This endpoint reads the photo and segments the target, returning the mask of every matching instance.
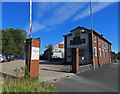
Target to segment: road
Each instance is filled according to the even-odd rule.
[[[95,70],[92,70],[84,72],[74,76],[68,78],[64,78],[59,80],[55,82],[54,83],[58,92],[118,92],[118,64],[109,64],[111,65],[106,65],[102,67]]]

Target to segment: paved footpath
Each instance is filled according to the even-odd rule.
[[[39,80],[45,81],[57,79],[63,78],[67,76],[74,75],[73,73],[67,73],[62,71],[61,69],[65,67],[65,65],[61,65],[60,62],[51,62],[43,60],[41,60],[39,66]],[[25,71],[21,70],[21,67],[25,66],[25,61],[23,60],[16,60],[14,61],[2,63],[0,63],[0,67],[1,67],[0,73],[2,73],[2,74],[0,74],[1,77],[2,75],[3,73],[4,75],[5,76],[9,76],[7,75],[16,76],[16,72],[15,74],[14,69],[16,69],[16,68],[20,70],[19,75],[21,78],[24,74],[24,72]]]
[[[95,70],[92,70],[81,73],[77,75],[72,76],[68,78],[64,78],[59,80],[55,82],[54,83],[56,87],[58,92],[118,92],[118,64],[109,64],[111,65],[106,65],[102,67]]]

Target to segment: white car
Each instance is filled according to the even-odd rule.
[[[4,61],[3,60],[2,54],[0,54],[0,62]]]

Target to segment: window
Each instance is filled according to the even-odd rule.
[[[102,56],[101,52],[101,48],[99,48],[99,56],[101,57]]]
[[[103,48],[102,52],[102,56],[105,57],[105,53]]]
[[[100,46],[101,42],[99,39],[99,44]]]
[[[78,31],[74,33],[75,35],[75,37],[80,37],[80,32]]]
[[[85,44],[86,43],[86,39],[84,38],[85,39],[81,39],[81,44]]]
[[[95,46],[94,48],[94,56],[98,57],[97,56],[97,50]]]
[[[106,49],[104,54],[106,55],[104,55],[106,58],[107,54]]]
[[[74,43],[72,39],[70,42],[70,45],[74,45]]]
[[[80,36],[78,37],[74,37],[73,40],[74,44],[76,45],[80,44]]]
[[[96,36],[94,34],[94,42],[96,42]]]

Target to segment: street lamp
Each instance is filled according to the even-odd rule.
[[[92,60],[94,69],[95,71],[95,67],[94,56],[94,51],[93,46],[94,48],[94,42],[93,37],[94,39],[93,30],[93,24],[92,11],[92,2],[91,1],[93,0],[90,0],[90,21],[91,27],[92,39]]]

